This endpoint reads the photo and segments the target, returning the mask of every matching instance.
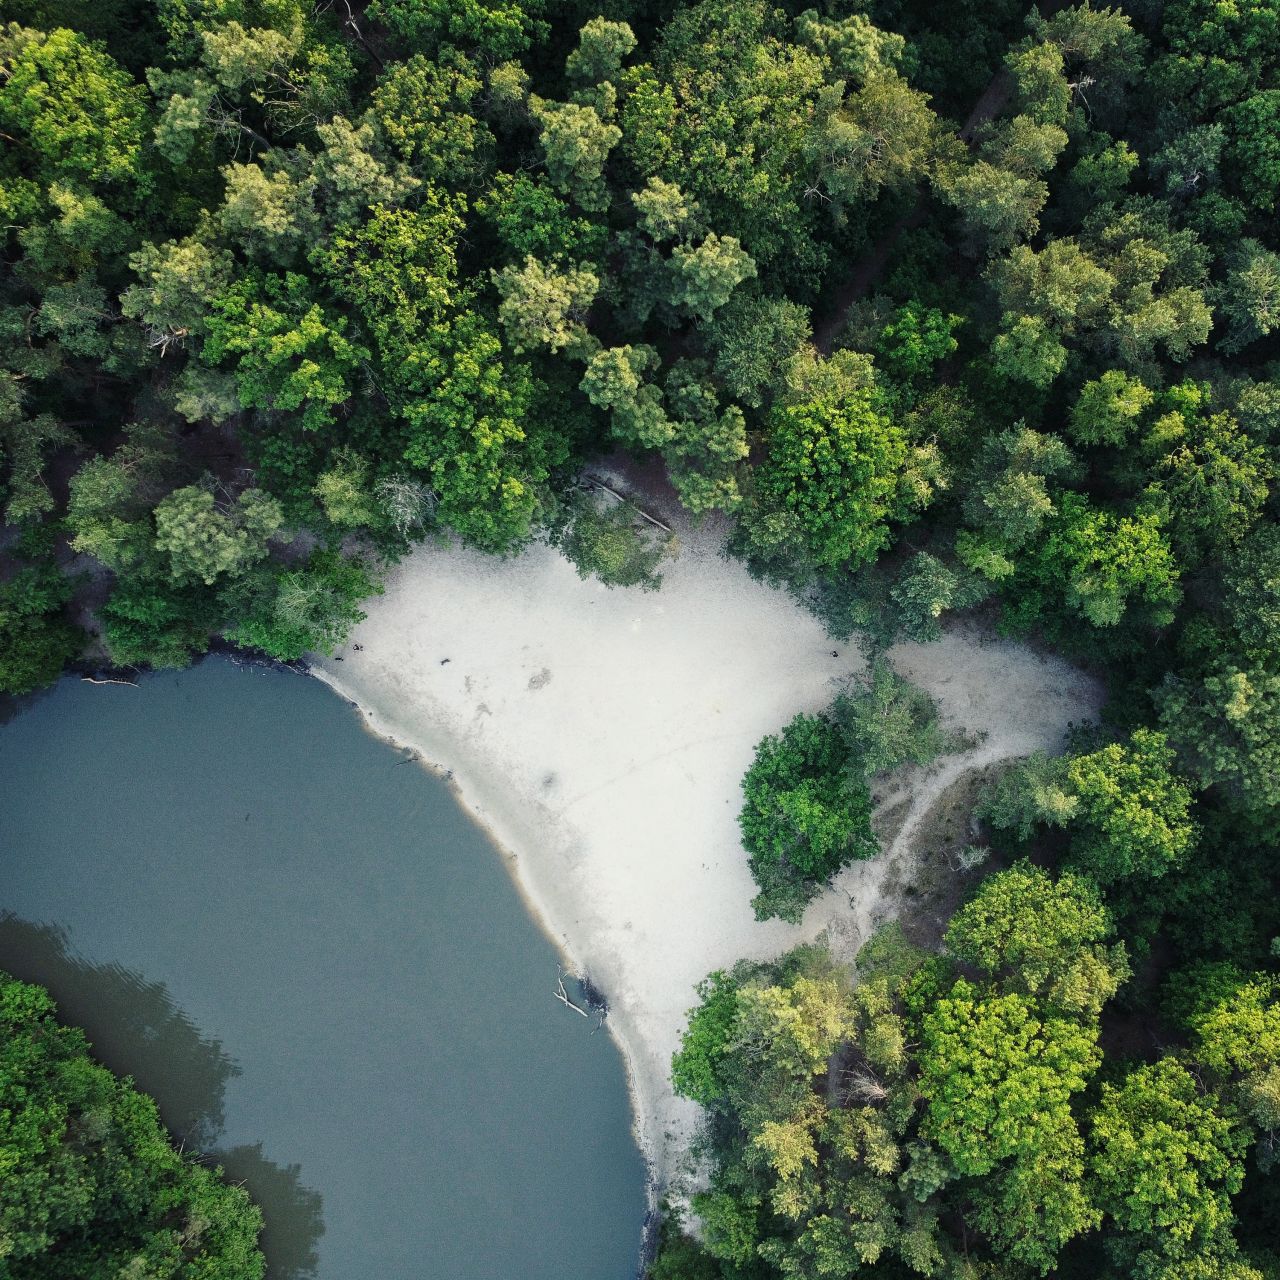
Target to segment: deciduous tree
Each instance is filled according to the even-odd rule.
[[[1096,1030],[1066,1018],[1039,1015],[1033,1002],[1016,993],[996,994],[960,979],[923,1016],[919,1088],[929,1108],[921,1132],[939,1142],[963,1174],[988,1174],[1001,1160],[1030,1155],[1059,1139],[1062,1130],[1075,1128],[1069,1110],[1071,1097],[1083,1089],[1101,1061]]]
[[[853,859],[871,857],[878,848],[870,827],[870,797],[867,788],[846,776],[848,750],[839,729],[827,718],[800,715],[778,735],[767,736],[756,747],[756,757],[743,782],[745,801],[739,820],[753,874],[761,891],[752,904],[759,920],[775,914],[786,920],[798,920],[809,898],[836,872]]]
[[[944,937],[949,952],[1004,988],[1035,998],[1045,1009],[1067,1016],[1095,1018],[1130,973],[1123,944],[1111,944],[1114,923],[1091,881],[1068,872],[1056,878],[1024,861],[985,879],[972,899],[953,916]]]
[[[755,474],[761,502],[794,515],[811,561],[821,569],[865,563],[889,543],[888,521],[908,515],[900,478],[909,453],[906,436],[878,406],[869,370],[853,361],[814,364],[811,371],[802,359],[797,379],[782,401],[776,403],[768,419],[768,455]]]
[[[1219,1243],[1234,1221],[1229,1198],[1242,1185],[1245,1135],[1214,1094],[1204,1094],[1186,1068],[1170,1058],[1134,1069],[1120,1085],[1102,1084],[1100,1103],[1092,1114],[1090,1167],[1097,1181],[1100,1205],[1123,1230],[1133,1232],[1159,1251],[1175,1257],[1185,1256],[1204,1246]]]
[[[1196,838],[1190,815],[1192,797],[1189,787],[1172,771],[1175,755],[1163,734],[1147,729],[1135,729],[1127,744],[1113,743],[1097,751],[1071,759],[1065,781],[1078,802],[1072,821],[1071,861],[1103,885],[1120,877],[1137,874],[1157,878],[1178,867]]]
[[[232,362],[242,405],[280,413],[297,412],[303,429],[317,430],[334,422],[337,410],[351,398],[354,373],[370,353],[346,337],[347,321],[325,308],[307,278],[290,272],[284,276],[253,274],[239,280],[214,299],[201,358],[213,366],[225,360]]]

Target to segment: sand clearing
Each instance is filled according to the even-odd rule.
[[[556,551],[539,546],[505,563],[462,549],[421,548],[400,565],[338,662],[318,660],[316,673],[362,708],[375,729],[453,775],[465,804],[494,832],[533,908],[577,972],[586,972],[610,1000],[609,1025],[630,1063],[640,1138],[660,1186],[674,1173],[698,1111],[671,1093],[667,1070],[700,978],[743,957],[768,958],[826,929],[837,946],[854,947],[893,906],[893,886],[909,868],[913,835],[936,797],[969,767],[1058,745],[1066,725],[1096,712],[1098,688],[1069,665],[1041,658],[1024,647],[952,634],[935,646],[903,646],[892,654],[896,667],[934,695],[950,722],[984,735],[976,747],[913,780],[899,831],[881,858],[849,869],[809,910],[801,927],[756,923],[748,905],[754,891],[736,829],[740,782],[758,739],[802,711],[820,710],[863,664],[854,647],[831,642],[814,619],[782,593],[753,581],[739,564],[720,558],[718,531],[680,529],[681,548],[658,593],[612,590],[582,579]],[[548,1016],[573,1016],[552,1001],[553,975],[548,976]]]

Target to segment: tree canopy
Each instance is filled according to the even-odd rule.
[[[154,1103],[91,1059],[83,1033],[57,1023],[54,1004],[43,990],[0,974],[0,1165],[6,1170],[0,1197],[0,1229],[6,1270],[16,1280],[138,1274],[182,1280],[260,1280],[266,1271],[257,1242],[263,1219],[242,1188],[223,1183],[220,1170],[204,1167],[175,1149],[160,1124]]]
[[[156,5],[13,0],[0,34],[0,693],[38,690],[67,666],[182,666],[221,641],[285,660],[342,646],[395,559],[451,540],[500,556],[542,540],[613,589],[654,589],[679,542],[636,514],[653,497],[763,578],[868,651],[867,676],[766,736],[745,779],[741,829],[761,915],[792,920],[894,822],[873,807],[941,753],[970,746],[893,662],[957,626],[1027,642],[1084,666],[1106,698],[1093,721],[1023,760],[957,779],[944,812],[912,822],[925,860],[904,915],[921,951],[881,944],[853,977],[819,952],[725,973],[702,993],[713,1007],[676,1077],[714,1116],[697,1240],[669,1228],[655,1276],[787,1280],[863,1274],[1272,1279],[1280,1067],[1239,1047],[1271,1035],[1280,799],[1280,230],[1280,33],[1274,0],[1031,7],[1013,1],[782,6],[761,0],[633,0],[558,6],[539,0],[383,0],[347,6],[284,0],[164,0]],[[629,479],[616,498],[590,479],[601,459]]]

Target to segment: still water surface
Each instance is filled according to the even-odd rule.
[[[85,1026],[100,1058],[156,1097],[171,1130],[217,1158],[264,1206],[270,1280],[627,1280],[633,1274],[644,1208],[642,1163],[632,1140],[623,1065],[609,1036],[553,1000],[557,955],[520,902],[500,855],[461,810],[448,787],[366,732],[352,709],[313,679],[211,659],[188,672],[147,676],[139,689],[64,681],[0,729],[0,968],[50,987],[67,1019]]]

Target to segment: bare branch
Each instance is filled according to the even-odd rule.
[[[564,983],[564,972],[561,966],[557,966],[558,972],[557,989],[553,992],[554,997],[567,1007],[575,1011],[585,1018],[589,1018],[589,1013],[571,1000],[568,996]]]
[[[645,520],[651,524],[669,534],[673,532],[671,528],[647,513],[630,500],[594,476],[586,476],[585,479],[588,483],[610,495],[618,501],[630,506]]]

